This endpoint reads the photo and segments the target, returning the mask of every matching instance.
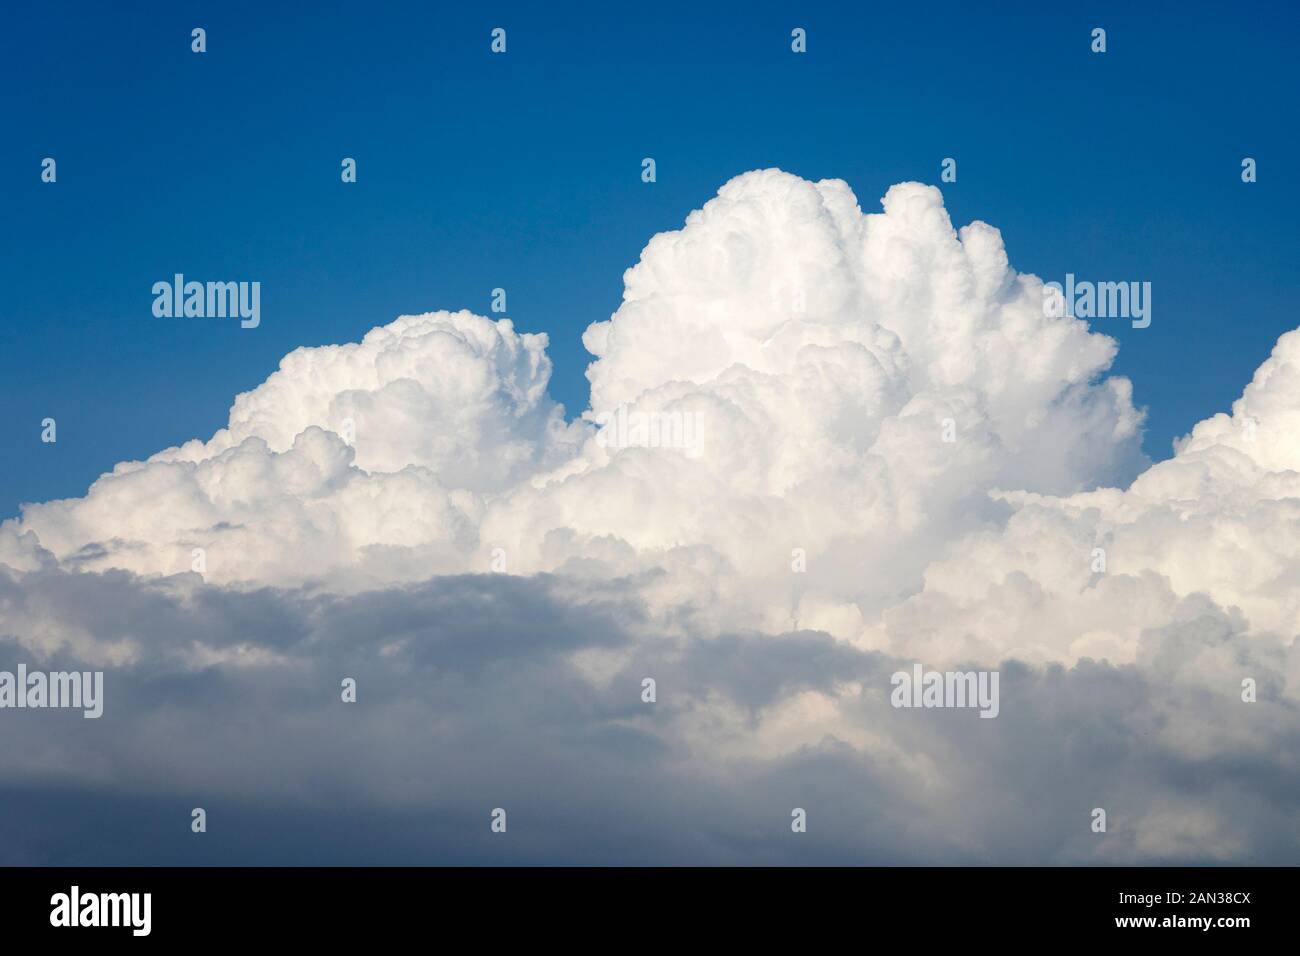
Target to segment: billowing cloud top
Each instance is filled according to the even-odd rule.
[[[1065,680],[1064,694],[1140,695],[1131,717],[1175,763],[1259,751],[1233,710],[1243,676],[1257,680],[1280,709],[1251,732],[1274,742],[1296,738],[1294,626],[1300,604],[1300,331],[1284,336],[1229,415],[1198,423],[1171,459],[1147,468],[1129,381],[1106,376],[1117,345],[1079,320],[1046,315],[1042,281],[1010,269],[999,230],[978,221],[954,231],[937,189],[910,182],[889,189],[881,213],[863,214],[849,186],[764,169],[734,178],[678,231],[655,235],[625,278],[624,300],[613,316],[586,329],[592,405],[572,422],[548,396],[547,338],[464,312],[404,316],[349,345],[296,349],[261,386],[236,398],[226,429],[104,474],[82,498],[31,505],[0,527],[3,633],[26,651],[130,668],[157,654],[183,668],[318,666],[322,606],[342,613],[381,594],[390,609],[440,593],[429,613],[483,614],[483,600],[525,603],[522,581],[542,582],[545,604],[584,623],[612,602],[617,637],[546,638],[580,692],[599,697],[648,669],[677,673],[684,702],[646,734],[688,776],[695,761],[742,760],[753,775],[831,742],[841,777],[885,766],[935,787],[919,809],[944,820],[922,855],[967,855],[954,786],[990,786],[968,767],[944,773],[934,761],[954,743],[942,734],[923,742],[880,726],[881,661],[1049,667],[1023,671],[1023,718],[1061,720],[1047,682]],[[1063,835],[1039,840],[1042,856],[1126,859],[1245,858],[1269,842],[1270,811],[1248,824],[1154,782],[1116,782],[1145,824],[1105,850]],[[164,603],[188,637],[175,643],[126,625],[106,629],[57,604],[51,584],[80,594],[114,587]],[[307,644],[234,638],[200,621],[215,603],[267,601],[266,593]],[[383,654],[435,654],[412,645],[424,617],[408,607],[382,638]],[[530,647],[526,614],[503,624],[505,659]],[[723,646],[758,685],[742,686],[713,660]],[[1284,778],[1295,772],[1294,758],[1260,757]],[[903,808],[917,800],[905,787],[881,799]],[[1155,721],[1154,710],[1186,718],[1176,730]],[[1199,851],[1185,845],[1190,832],[1210,834]]]
[[[575,424],[547,396],[546,339],[463,312],[402,317],[355,344],[296,350],[263,385],[237,398],[226,429],[101,477],[84,499],[30,506],[4,529],[3,556],[31,566],[37,545],[74,567],[165,574],[186,570],[196,547],[208,552],[208,581],[284,585],[327,579],[342,587],[486,569],[492,548],[504,548],[512,571],[527,573],[595,562],[612,573],[706,560],[745,607],[789,574],[791,549],[803,548],[820,586],[806,597],[808,613],[845,617],[915,588],[922,569],[954,535],[992,519],[987,492],[997,487],[1066,493],[1132,472],[1140,423],[1125,379],[1097,380],[1114,357],[1115,343],[1075,320],[1044,318],[1040,281],[1010,271],[998,232],[979,222],[954,233],[936,188],[907,183],[889,190],[882,214],[863,215],[846,183],[810,183],[773,169],[737,177],[678,232],[656,235],[627,277],[626,300],[610,320],[590,326],[592,406]],[[759,616],[788,624],[789,595]],[[821,575],[815,569],[834,560],[845,573]],[[682,425],[658,442],[651,427]]]

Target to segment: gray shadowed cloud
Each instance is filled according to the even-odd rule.
[[[129,661],[91,664],[64,648],[40,664],[49,669],[102,666],[106,673],[106,714],[94,722],[71,712],[10,711],[0,723],[7,760],[0,786],[6,862],[261,863],[597,862],[601,863],[1206,862],[1244,857],[1260,862],[1294,861],[1300,720],[1291,704],[1274,698],[1253,706],[1259,744],[1198,753],[1186,743],[1234,719],[1243,704],[1130,667],[1085,662],[1042,669],[1003,663],[1000,717],[983,721],[971,710],[899,710],[888,705],[889,675],[911,663],[849,648],[818,632],[730,634],[703,640],[654,633],[625,582],[585,583],[556,577],[460,576],[347,597],[274,589],[239,592],[191,582],[51,571],[27,575],[19,592],[11,574],[0,573],[6,614],[42,604],[45,626],[71,630],[93,623],[104,638],[131,636]],[[31,658],[9,635],[0,648],[0,669]],[[834,720],[815,715],[811,736],[795,715],[804,706],[834,706]],[[1111,832],[1097,836],[1087,830],[1092,806],[1107,807]],[[489,833],[489,812],[499,805],[509,812],[506,836]],[[188,832],[193,805],[209,811],[209,833]],[[358,703],[339,700],[344,675],[358,679]],[[808,833],[789,832],[793,807],[808,810]],[[658,703],[640,701],[643,676],[657,680]]]

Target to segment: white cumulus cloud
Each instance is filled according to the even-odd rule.
[[[725,766],[741,831],[757,810],[738,790],[783,794],[788,771],[821,781],[865,835],[853,850],[925,861],[1243,859],[1297,849],[1275,837],[1295,796],[1300,553],[1300,331],[1284,336],[1231,411],[1197,424],[1170,459],[1151,466],[1140,450],[1142,420],[1128,380],[1108,374],[1117,343],[1080,320],[1045,315],[1041,279],[1011,269],[998,229],[979,221],[954,230],[937,189],[911,182],[891,187],[877,212],[863,213],[849,186],[765,169],[736,177],[678,230],[654,236],[628,272],[619,309],[587,329],[591,406],[571,419],[548,395],[547,337],[464,312],[403,316],[352,344],[294,350],[262,385],[236,398],[225,429],[106,473],[80,498],[33,504],[0,527],[0,637],[25,654],[115,666],[144,699],[168,696],[155,671],[216,682],[180,719],[201,724],[238,688],[269,713],[258,761],[283,770],[272,788],[232,770],[217,752],[168,758],[126,742],[94,779],[122,783],[124,767],[158,782],[181,769],[190,784],[303,800],[338,754],[311,741],[316,704],[295,703],[278,726],[269,694],[305,671],[327,682],[362,658],[382,673],[393,712],[364,728],[378,735],[411,719],[436,737],[389,739],[391,750],[366,754],[371,788],[355,797],[391,807],[443,792],[410,761],[460,765],[466,793],[489,779],[524,794],[525,782],[470,756],[515,720],[546,735],[513,761],[539,775],[592,748],[591,791],[622,801],[617,740],[667,774],[635,813],[647,846],[662,843],[655,802],[698,816]],[[958,727],[885,707],[890,669],[911,662],[1006,669],[1000,718]],[[1263,780],[1250,821],[1232,814],[1233,780],[1198,798],[1178,782],[1231,758],[1251,763]],[[1070,822],[1110,796],[1123,838],[1103,845]],[[404,697],[400,665],[434,669],[444,702]],[[655,721],[630,711],[645,673],[660,674],[666,702]],[[1046,773],[1062,805],[1045,817],[1026,804],[1024,790]],[[705,850],[682,833],[662,844],[724,862],[769,852]],[[875,814],[859,819],[844,786],[876,794]],[[135,733],[156,739],[150,711],[137,705]],[[574,798],[560,785],[545,789],[554,810]],[[1240,702],[1243,679],[1258,682],[1258,704]],[[1061,736],[1084,740],[1062,768]],[[1135,770],[1164,760],[1167,777]]]

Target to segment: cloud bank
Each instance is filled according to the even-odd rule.
[[[71,805],[109,806],[139,839],[102,837],[97,862],[137,862],[140,840],[167,862],[1296,862],[1300,566],[1300,332],[1285,334],[1229,414],[1198,423],[1169,460],[1149,465],[1129,381],[1108,374],[1117,344],[1079,320],[1045,315],[1041,280],[1011,269],[998,230],[980,221],[954,230],[937,189],[910,182],[890,188],[878,213],[863,214],[848,185],[765,170],[737,176],[677,231],[655,236],[629,271],[619,310],[586,329],[592,404],[572,422],[548,395],[547,339],[467,312],[403,316],[352,344],[295,350],[261,386],[236,398],[226,429],[104,474],[82,498],[31,505],[0,527],[0,660],[106,669],[105,718],[77,723],[30,712],[0,723],[12,760],[0,772],[0,801],[25,820]],[[1001,669],[1001,715],[891,708],[889,674],[918,660],[929,667]],[[14,861],[67,860],[86,851],[44,836],[10,835]],[[243,840],[188,834],[188,806],[222,806]],[[507,838],[488,832],[489,810],[511,810]],[[358,679],[358,703],[339,702],[341,677]],[[1091,808],[1107,807],[1109,832],[1089,831]],[[808,834],[789,831],[794,806],[808,809]],[[657,681],[656,703],[641,700],[643,678]],[[1257,702],[1240,699],[1245,678],[1258,685]]]

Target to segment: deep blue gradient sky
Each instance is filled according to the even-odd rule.
[[[1096,325],[1122,342],[1116,370],[1135,379],[1135,402],[1149,408],[1146,452],[1159,459],[1196,420],[1230,405],[1280,333],[1300,324],[1297,262],[1297,6],[1288,3],[1064,4],[1050,13],[1033,4],[701,4],[639,4],[221,3],[55,2],[6,6],[0,17],[0,221],[4,244],[0,264],[0,518],[15,513],[19,502],[77,495],[112,465],[221,428],[234,395],[261,382],[293,347],[350,341],[401,313],[464,308],[488,315],[491,289],[505,286],[517,327],[550,333],[554,394],[576,416],[588,398],[581,330],[618,307],[623,275],[653,232],[675,228],[734,174],[773,165],[809,178],[845,178],[870,212],[891,183],[913,179],[937,184],[943,156],[958,159],[958,183],[942,187],[956,225],[981,218],[1002,229],[1013,267],[1042,275],[1153,282],[1153,326],[1141,331],[1113,319]],[[191,278],[262,282],[262,327],[243,331],[234,320],[153,318],[151,285],[179,271]],[[489,30],[508,29],[508,54],[489,53]],[[790,53],[791,27],[808,29],[809,53]],[[340,183],[341,157],[358,159],[359,183]],[[1259,183],[1240,182],[1242,156],[1259,160]],[[190,28],[208,29],[208,53],[190,53]],[[58,444],[40,443],[40,420],[58,419]],[[39,182],[42,157],[58,159],[58,183]],[[1089,31],[1107,28],[1109,52],[1091,54]],[[640,182],[642,157],[657,159],[658,183]]]

